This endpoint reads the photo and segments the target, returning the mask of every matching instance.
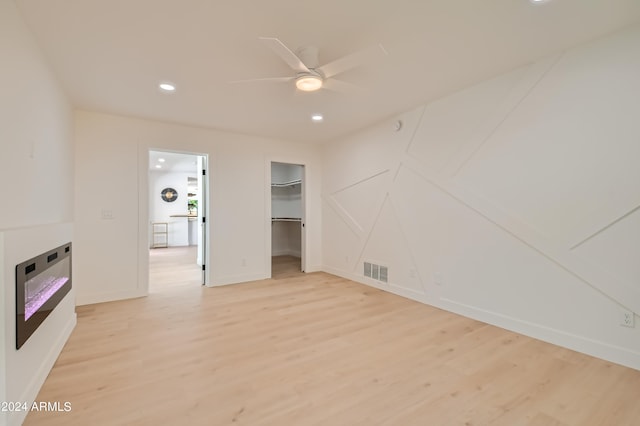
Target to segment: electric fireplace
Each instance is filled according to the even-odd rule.
[[[71,275],[71,242],[21,263],[16,266],[16,350],[20,348],[35,331],[71,289],[72,284]]]

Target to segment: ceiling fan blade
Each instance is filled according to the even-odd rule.
[[[322,88],[332,91],[342,93],[363,93],[365,90],[361,87],[354,84],[331,78],[333,79],[326,79],[324,80]]]
[[[249,79],[239,80],[229,81],[229,83],[233,84],[237,83],[258,82],[287,82],[291,81],[295,79],[295,77],[268,77],[266,78],[259,78]]]
[[[290,66],[290,67],[297,72],[302,72],[309,73],[310,71],[308,67],[302,62],[302,60],[277,38],[269,37],[259,37],[259,39]]]
[[[326,79],[354,68],[366,63],[372,62],[388,54],[382,45],[379,44],[348,55],[324,65],[319,68]]]

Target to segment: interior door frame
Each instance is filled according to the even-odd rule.
[[[204,212],[210,212],[210,202],[211,174],[209,168],[210,162],[209,153],[187,151],[163,147],[144,146],[140,144],[138,152],[138,259],[138,288],[141,296],[147,296],[149,292],[149,260],[150,222],[150,208],[149,204],[151,193],[149,175],[149,153],[152,151],[184,154],[204,157],[204,166],[206,173],[205,186],[203,190]],[[210,243],[211,239],[210,218],[206,217],[204,224],[205,241],[203,247],[203,261],[205,268],[203,275],[203,285],[211,286],[211,268]]]
[[[209,238],[208,227],[210,222],[209,217],[208,203],[209,199],[208,193],[209,189],[208,178],[209,180],[208,155],[197,154],[197,169],[198,179],[200,183],[200,200],[202,203],[198,207],[198,225],[200,228],[198,231],[198,243],[199,259],[201,260],[202,274],[202,285],[207,285],[208,281],[208,274],[210,267],[207,261],[208,257],[208,246]]]
[[[303,272],[309,270],[308,265],[308,243],[307,232],[308,226],[306,219],[308,208],[309,197],[306,196],[307,190],[309,171],[309,166],[307,161],[299,159],[284,157],[268,157],[265,163],[265,228],[265,261],[267,278],[272,278],[272,229],[271,186],[272,182],[271,163],[279,163],[297,165],[302,166],[301,199],[302,206],[301,229],[301,268]]]

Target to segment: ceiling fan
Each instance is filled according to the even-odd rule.
[[[317,48],[310,46],[300,48],[295,53],[277,38],[271,37],[258,37],[261,41],[275,53],[296,73],[291,76],[283,77],[261,78],[237,81],[233,83],[266,81],[287,83],[294,81],[297,89],[308,92],[315,91],[322,88],[340,92],[358,90],[358,86],[333,78],[334,76],[386,55],[387,53],[383,46],[379,44],[348,55],[324,65],[319,65]]]

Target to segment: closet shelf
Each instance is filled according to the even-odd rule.
[[[273,187],[289,187],[301,184],[301,180],[299,179],[291,181],[280,183],[275,183],[275,182],[270,185]]]
[[[301,222],[301,218],[297,218],[279,217],[273,217],[272,220],[272,222]]]

